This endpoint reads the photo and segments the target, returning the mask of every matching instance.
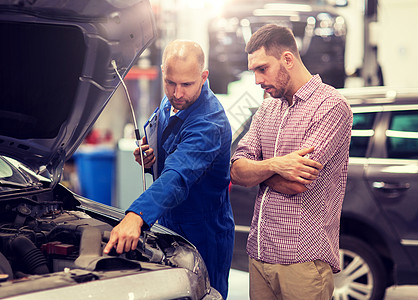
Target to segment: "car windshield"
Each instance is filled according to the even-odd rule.
[[[22,188],[26,187],[31,186],[31,185],[25,177],[14,167],[2,157],[0,157],[0,192],[7,191],[18,188]]]

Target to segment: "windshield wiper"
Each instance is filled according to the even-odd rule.
[[[27,184],[18,183],[11,181],[4,180],[0,180],[0,186],[6,186],[20,188],[27,188],[36,187],[43,184],[41,184],[25,183]]]

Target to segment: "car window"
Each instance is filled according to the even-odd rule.
[[[0,179],[4,179],[12,176],[13,175],[13,171],[10,165],[7,164],[7,163],[0,159]]]
[[[418,111],[400,111],[396,112],[393,112],[391,118],[389,128],[386,132],[387,140],[387,148],[388,158],[418,159]]]
[[[0,156],[0,193],[13,189],[16,189],[16,187],[24,186],[28,184],[28,182],[17,169],[16,169],[9,163],[4,159]]]
[[[353,121],[352,134],[350,146],[350,157],[365,157],[370,138],[374,135],[373,125],[376,115],[375,111],[368,113],[353,113]]]

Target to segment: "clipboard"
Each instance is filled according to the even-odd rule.
[[[150,147],[154,150],[154,154],[156,158],[156,160],[152,167],[151,172],[153,176],[154,181],[155,180],[158,173],[158,125],[159,111],[159,107],[157,107],[145,124],[144,127],[144,131],[147,142]]]

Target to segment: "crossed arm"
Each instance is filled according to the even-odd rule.
[[[303,192],[308,189],[304,186],[313,182],[318,177],[319,171],[324,167],[319,162],[303,157],[307,154],[313,152],[314,147],[302,149],[280,157],[275,157],[260,161],[251,160],[246,158],[241,158],[233,162],[231,169],[231,179],[232,183],[249,187],[254,186],[262,182],[264,182],[271,188],[279,192],[289,194],[295,194]]]

